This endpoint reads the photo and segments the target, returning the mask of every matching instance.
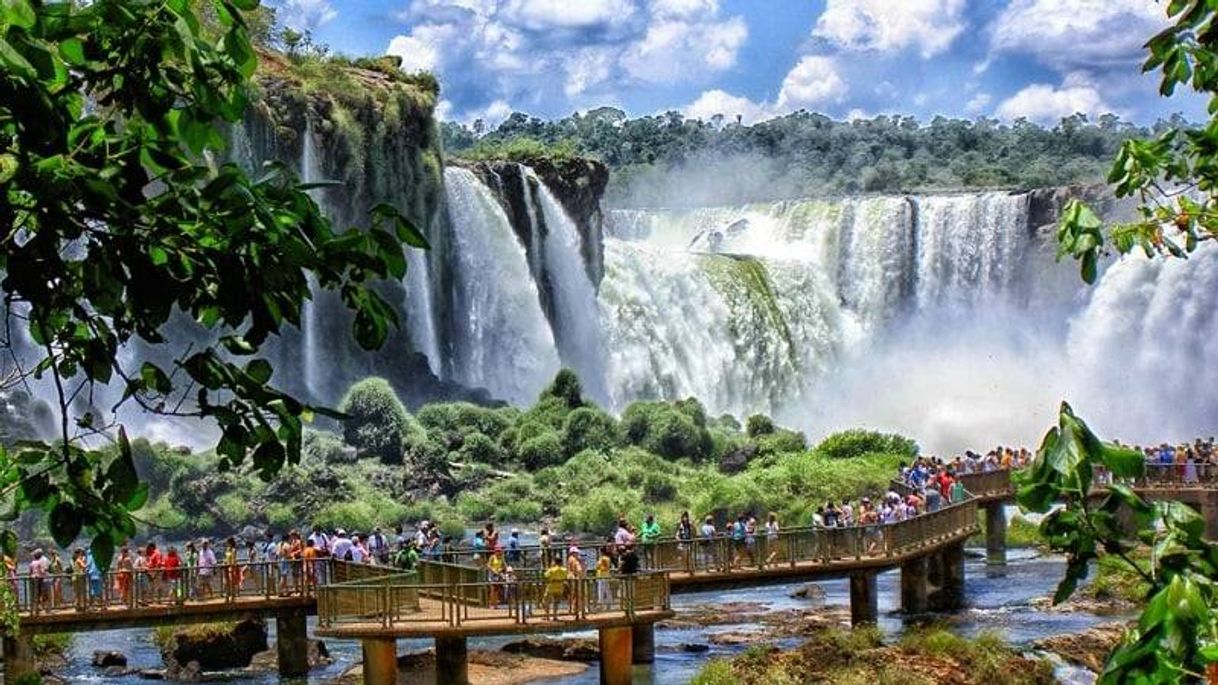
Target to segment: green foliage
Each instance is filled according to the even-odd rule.
[[[824,457],[835,459],[855,458],[871,454],[886,454],[899,455],[908,461],[917,458],[919,451],[917,444],[911,439],[895,434],[888,434],[862,429],[851,429],[829,435],[813,449]]]
[[[521,445],[518,451],[518,459],[527,469],[535,471],[545,467],[562,463],[564,456],[564,450],[559,434],[552,432],[545,432],[526,441]]]
[[[710,434],[705,427],[703,414],[703,426],[697,424],[697,412],[683,411],[676,404],[654,401],[638,401],[629,405],[623,413],[621,423],[624,439],[628,444],[640,446],[647,450],[669,458],[689,458],[698,461],[708,456],[713,446]]]
[[[807,449],[806,438],[802,432],[797,432],[784,429],[780,429],[770,433],[761,435],[755,440],[758,447],[758,456],[767,457],[783,454],[803,452]]]
[[[751,438],[756,438],[762,435],[766,435],[774,432],[775,426],[771,418],[761,414],[755,414],[748,417],[746,423],[746,433]]]
[[[570,457],[587,449],[598,450],[606,450],[616,445],[618,441],[618,427],[613,417],[606,412],[596,407],[582,407],[572,411],[567,415],[563,428],[563,441],[566,455]]]
[[[483,407],[469,403],[432,403],[421,408],[416,415],[418,422],[432,435],[451,444],[460,444],[462,439],[469,433],[477,432],[493,440],[498,440],[503,432],[511,425],[514,410],[494,409]]]
[[[637,491],[612,487],[601,487],[571,501],[562,508],[561,525],[568,530],[593,532],[607,534],[611,532],[620,515],[624,514],[631,520],[641,520],[644,510],[644,505]]]
[[[33,650],[36,659],[41,660],[51,657],[62,657],[67,655],[74,641],[74,633],[53,633],[51,634],[41,634],[33,636]]]
[[[344,440],[365,455],[376,457],[386,463],[401,463],[406,445],[406,437],[412,430],[412,419],[388,382],[384,378],[370,377],[357,382],[348,390],[338,408],[347,416],[343,422]]]
[[[214,0],[216,27],[205,27],[186,0],[146,3],[111,0],[48,3],[14,0],[0,5],[0,224],[6,234],[25,237],[5,242],[0,259],[6,301],[24,304],[29,336],[45,356],[32,370],[55,386],[61,416],[58,443],[27,444],[18,455],[0,454],[0,472],[11,475],[0,486],[21,491],[12,508],[45,511],[56,540],[64,544],[83,532],[92,535],[92,552],[104,566],[110,560],[115,543],[136,533],[130,514],[146,502],[125,432],[117,430],[118,456],[84,450],[76,440],[104,423],[86,403],[72,403],[85,386],[113,382],[125,387],[122,403],[134,402],[147,412],[199,417],[218,425],[220,467],[235,468],[249,460],[264,479],[300,457],[302,423],[317,411],[271,387],[273,367],[257,354],[265,341],[286,325],[297,325],[312,282],[337,293],[353,315],[353,334],[364,348],[379,348],[398,319],[394,309],[369,286],[376,279],[402,280],[406,269],[404,245],[427,246],[423,236],[391,206],[377,206],[369,230],[336,230],[284,165],[270,165],[253,180],[236,165],[212,163],[225,140],[221,127],[243,118],[257,60],[242,9],[256,9],[257,2]],[[134,369],[117,351],[135,338],[155,349],[169,349],[164,334],[171,315],[182,312],[197,322],[217,344],[188,347],[169,372],[148,361]]]
[[[1066,574],[1053,597],[1056,604],[1067,600],[1088,575],[1092,562],[1105,557],[1107,565],[1123,563],[1127,572],[1140,576],[1146,585],[1146,603],[1136,627],[1112,653],[1098,682],[1103,685],[1131,682],[1175,682],[1203,680],[1208,665],[1218,661],[1218,595],[1211,580],[1218,574],[1218,545],[1204,539],[1205,521],[1194,509],[1177,502],[1147,503],[1121,480],[1142,477],[1146,465],[1139,451],[1099,440],[1068,404],[1062,404],[1057,425],[1047,433],[1031,465],[1016,475],[1017,501],[1026,510],[1045,513],[1061,500],[1065,505],[1046,514],[1040,529],[1052,548],[1067,555]],[[1091,500],[1093,469],[1101,466],[1111,472],[1117,481],[1097,503]],[[1141,545],[1153,550],[1148,567],[1134,556]]]
[[[459,458],[466,463],[474,463],[494,466],[502,464],[504,456],[498,444],[484,434],[475,432],[468,434],[464,437],[462,445],[458,453]]]
[[[1058,228],[1058,257],[1069,256],[1079,261],[1082,279],[1092,284],[1098,276],[1098,264],[1110,246],[1122,254],[1138,249],[1150,256],[1186,257],[1201,243],[1218,237],[1218,152],[1213,143],[1218,117],[1218,42],[1214,36],[1216,9],[1213,4],[1181,0],[1165,4],[1171,24],[1145,44],[1150,53],[1143,66],[1143,72],[1161,71],[1160,94],[1170,97],[1178,86],[1188,86],[1208,98],[1210,119],[1205,126],[1191,127],[1178,120],[1149,136],[1145,133],[1122,143],[1107,177],[1118,197],[1136,197],[1140,202],[1136,221],[1107,227],[1089,207],[1074,199],[1065,206]],[[1175,189],[1198,189],[1198,194],[1181,192]]]
[[[583,406],[582,387],[578,378],[574,371],[568,368],[564,368],[559,371],[549,387],[543,391],[542,398],[550,397],[557,398],[563,401],[567,409],[573,409]]]
[[[535,164],[541,161],[560,163],[576,159],[579,155],[574,141],[562,139],[548,144],[532,138],[524,137],[507,140],[491,140],[481,141],[466,149],[461,150],[458,156],[473,161],[496,160],[504,160],[528,164]]]
[[[359,453],[347,447],[343,440],[336,435],[327,431],[305,430],[302,446],[302,462],[308,464],[342,464],[354,462]]]

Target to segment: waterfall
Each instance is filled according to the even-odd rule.
[[[525,197],[529,205],[534,245],[540,240],[543,248],[532,253],[544,256],[545,271],[553,290],[554,334],[561,359],[576,371],[588,396],[600,402],[608,400],[604,385],[603,356],[596,289],[589,277],[580,252],[580,238],[574,223],[568,216],[552,193],[530,168],[524,166],[521,177],[526,179]],[[537,188],[537,208],[528,187],[530,184]],[[544,225],[544,238],[540,227]]]
[[[310,296],[303,305],[301,319],[301,354],[304,382],[311,399],[316,400],[325,396],[322,385],[322,363],[318,352],[325,339],[321,329],[320,313],[317,301],[319,290],[314,279],[310,275]],[[306,117],[306,129],[303,135],[299,168],[301,181],[305,183],[318,182],[322,177],[316,153],[312,120]],[[320,189],[313,189],[308,193],[325,213],[324,194]]]
[[[490,190],[469,170],[448,167],[444,176],[452,236],[455,279],[451,317],[459,329],[453,343],[453,363],[458,381],[472,387],[484,387],[495,396],[517,403],[531,403],[559,368],[559,358],[553,335],[541,307],[537,286],[531,277],[524,248],[516,237],[504,211]]]

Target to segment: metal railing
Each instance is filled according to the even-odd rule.
[[[629,619],[639,612],[668,610],[670,589],[668,575],[663,572],[643,572],[636,574],[548,581],[543,578],[503,578],[492,581],[430,583],[398,575],[381,581],[334,584],[318,588],[318,625],[329,627],[345,624],[371,625],[386,628],[414,623],[439,623],[454,627],[476,622],[503,622],[523,624],[541,620],[580,621],[618,616]],[[423,607],[418,603],[420,597],[426,597],[431,605]]]
[[[240,562],[234,565],[194,566],[173,569],[113,570],[102,573],[62,573],[36,577],[27,573],[9,577],[8,581],[16,599],[18,613],[33,617],[54,612],[77,612],[82,614],[131,610],[149,607],[197,604],[230,604],[242,601],[315,596],[318,587],[328,583],[360,580],[396,573],[393,569],[357,564],[325,558],[310,560],[290,560],[263,562]]]

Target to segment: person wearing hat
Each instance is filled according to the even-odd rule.
[[[523,563],[524,555],[520,539],[520,532],[517,528],[512,528],[507,543],[507,559],[508,563],[518,565]]]

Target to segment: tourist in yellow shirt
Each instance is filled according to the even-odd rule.
[[[610,577],[612,573],[612,560],[608,546],[601,548],[595,567],[595,573],[597,588],[597,602],[599,610],[606,610],[613,606],[614,600]]]
[[[568,573],[566,568],[557,558],[552,560],[551,564],[544,573],[544,581],[543,606],[548,613],[550,620],[558,620],[558,607],[564,594]]]

